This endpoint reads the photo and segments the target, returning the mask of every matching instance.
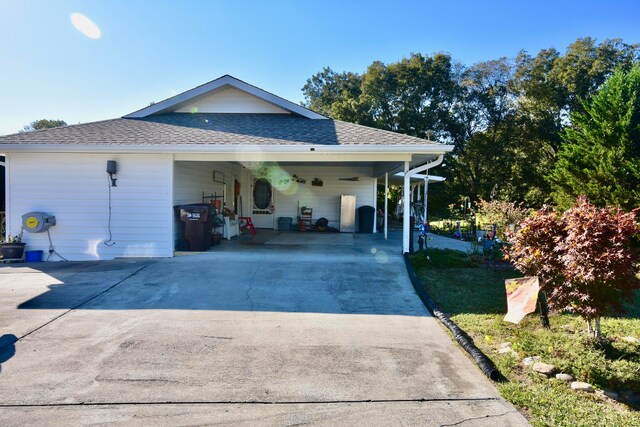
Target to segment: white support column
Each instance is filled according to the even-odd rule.
[[[426,173],[426,177],[424,181],[424,219],[425,223],[428,223],[428,187],[429,175],[429,171],[427,168]]]
[[[388,173],[389,172],[385,173],[385,188],[384,209],[384,239],[387,240],[388,236]]]
[[[409,167],[410,163],[405,160],[404,169],[403,204],[403,253],[409,253],[410,225],[410,218],[411,212],[410,208],[411,204],[410,196],[411,190],[410,182]]]
[[[374,210],[373,233],[377,233],[377,191],[378,179],[374,177],[374,196],[373,200]]]

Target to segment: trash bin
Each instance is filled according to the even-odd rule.
[[[291,227],[292,219],[291,217],[279,217],[278,220],[278,231],[290,231]]]
[[[359,233],[373,233],[374,222],[375,214],[375,209],[371,206],[361,206],[358,210],[359,229]]]
[[[211,233],[213,216],[210,211],[211,207],[205,204],[193,204],[189,205],[179,205],[174,207],[176,213],[180,222],[180,235],[183,245],[176,246],[183,246],[186,251],[205,251],[209,249],[211,244]]]

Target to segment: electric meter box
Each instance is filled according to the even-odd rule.
[[[50,227],[56,224],[56,220],[54,216],[41,212],[30,212],[22,216],[22,225],[25,230],[32,233],[38,233],[47,231]]]

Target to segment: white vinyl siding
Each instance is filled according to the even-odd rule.
[[[13,153],[9,156],[7,198],[9,203],[8,222],[10,235],[19,233],[23,214],[34,211],[42,211],[55,216],[57,223],[50,231],[55,248],[61,255],[71,260],[111,259],[118,257],[145,257],[172,256],[173,251],[171,209],[173,158],[168,154],[41,154]],[[106,160],[116,160],[118,164],[117,186],[112,188],[112,215],[111,228],[115,245],[107,247],[104,243],[108,238],[108,192],[106,168]],[[48,253],[49,243],[46,233],[32,234],[25,231],[24,238],[28,250],[43,250],[45,259]]]
[[[375,180],[372,176],[372,167],[315,166],[277,166],[287,172],[290,176],[294,175],[307,181],[303,184],[299,183],[288,186],[274,185],[275,215],[273,227],[277,227],[277,217],[292,217],[294,223],[297,222],[298,206],[305,206],[313,209],[313,223],[324,216],[332,227],[339,228],[340,212],[340,195],[356,195],[356,208],[367,205],[374,206],[375,194]],[[244,198],[244,212],[250,212],[252,173],[248,170],[248,182],[243,183],[243,188],[247,188]],[[323,186],[312,186],[313,178],[318,178],[323,181]],[[340,180],[340,178],[354,178],[358,177],[357,181]]]
[[[234,179],[240,179],[240,166],[228,162],[192,161],[177,161],[174,163],[173,190],[173,205],[201,203],[203,194],[207,196],[216,195],[222,197],[225,185],[219,182],[213,182],[213,171],[221,172],[224,176],[226,184],[226,197],[225,204],[229,209],[233,210],[234,194]],[[179,229],[176,224],[175,229],[174,237],[177,238]]]
[[[183,113],[191,113],[195,112],[202,113],[262,113],[289,114],[289,112],[266,101],[235,88],[230,87],[216,92],[215,93],[176,110],[176,112]]]

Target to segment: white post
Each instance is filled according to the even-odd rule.
[[[377,189],[378,179],[374,177],[374,196],[373,200],[374,210],[373,233],[377,233]]]
[[[385,190],[384,209],[384,239],[387,240],[388,236],[388,173],[389,172],[385,173]]]
[[[403,207],[403,253],[409,253],[410,225],[410,218],[411,212],[410,207],[411,203],[410,196],[411,189],[410,185],[409,170],[409,162],[405,160],[404,169],[404,181],[403,194],[404,198]]]
[[[428,203],[428,187],[429,175],[429,171],[428,168],[426,171],[426,175],[424,183],[424,219],[425,225],[428,221],[428,209],[427,211]]]

